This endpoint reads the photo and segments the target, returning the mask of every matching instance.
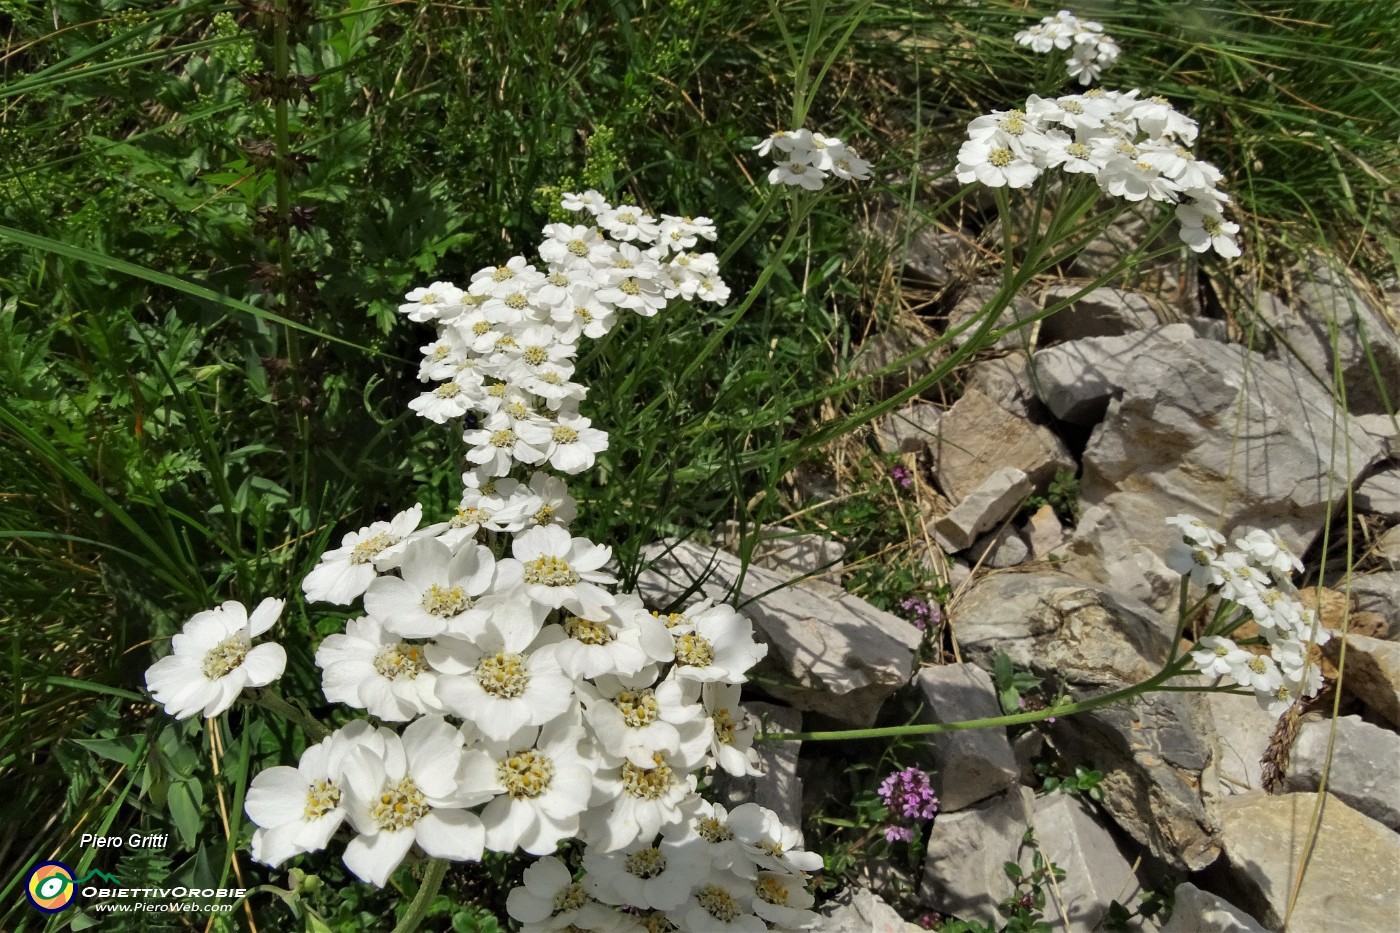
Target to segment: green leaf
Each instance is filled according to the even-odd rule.
[[[1013,861],[1005,861],[1003,867],[1004,871],[1007,877],[1013,881],[1019,881],[1023,876],[1023,871],[1019,865]]]
[[[182,781],[171,786],[168,793],[167,804],[172,819],[186,847],[191,849],[195,846],[201,821],[199,799],[202,795],[199,783],[191,781]]]

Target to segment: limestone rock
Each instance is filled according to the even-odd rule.
[[[1269,745],[1278,720],[1262,709],[1253,697],[1219,693],[1206,694],[1219,744],[1218,775],[1220,796],[1232,796],[1263,789],[1261,761]]]
[[[1394,726],[1400,726],[1400,643],[1355,635],[1347,635],[1345,640],[1347,645],[1344,679],[1344,689],[1359,698],[1379,716]],[[1325,656],[1335,664],[1340,656],[1341,638],[1334,638],[1322,646]]]
[[[787,575],[790,579],[811,576],[839,587],[843,571],[844,545],[819,535],[801,533],[794,529],[778,525],[768,525],[761,528],[751,554],[752,563]],[[718,531],[716,537],[721,546],[731,553],[740,554],[741,539],[739,524],[731,520],[724,523]]]
[[[1268,933],[1265,929],[1246,913],[1218,896],[1199,889],[1189,881],[1175,887],[1173,894],[1173,907],[1171,919],[1160,928],[1160,933]]]
[[[748,802],[754,802],[776,813],[784,826],[797,831],[801,837],[802,819],[803,782],[797,773],[801,741],[766,741],[755,743],[763,773],[759,776],[733,776],[721,770],[716,771],[715,784],[716,798],[729,810]],[[791,733],[802,730],[802,715],[800,711],[759,701],[747,701],[742,705],[753,720],[761,724],[760,731]]]
[[[1167,863],[1180,869],[1197,870],[1211,863],[1218,853],[1213,793],[1218,752],[1206,699],[1199,694],[1158,692],[1060,719],[1049,729],[1056,746],[1067,758],[1104,772],[1104,806],[1122,828]],[[1064,575],[1040,572],[993,574],[978,582],[949,612],[964,658],[990,669],[998,652],[1005,652],[1015,664],[1064,687],[1076,702],[1139,683],[1158,672],[1165,661],[1174,626],[1147,605],[1096,584],[1068,584]]]
[[[1139,356],[1124,374],[1121,398],[1115,398],[1084,452],[1080,501],[1109,508],[1134,542],[1161,550],[1169,540],[1165,518],[1185,511],[1228,530],[1244,524],[1272,529],[1298,554],[1306,552],[1342,493],[1379,458],[1376,441],[1342,417],[1339,423],[1330,398],[1307,378],[1281,364],[1266,361],[1240,348],[1199,340],[1177,343],[1172,352]]]
[[[983,279],[971,284],[949,313],[948,332],[957,331],[952,337],[953,344],[961,348],[972,339],[988,313],[987,309],[1001,287],[1001,281],[994,279]],[[1001,313],[993,329],[1001,329],[1034,316],[1038,310],[1034,301],[1019,293]],[[1026,324],[1019,329],[1009,332],[987,346],[1001,349],[1025,348],[1029,343],[1032,324]]]
[[[984,534],[973,543],[968,552],[968,559],[975,563],[981,561],[983,566],[993,568],[1008,568],[1024,563],[1029,557],[1029,548],[1023,537],[1011,526],[1007,524],[998,532]]]
[[[1004,862],[1021,860],[1021,842],[1033,811],[1034,794],[1029,787],[1017,786],[979,806],[939,816],[929,836],[919,891],[920,901],[943,913],[987,924],[1000,924],[996,904],[1011,894],[1013,883],[1005,876]]]
[[[741,611],[754,622],[757,637],[770,646],[769,656],[758,667],[789,682],[765,684],[769,693],[800,709],[820,712],[853,726],[866,727],[873,722],[883,701],[911,678],[920,634],[911,624],[850,594],[827,596],[802,583],[788,584],[788,576],[752,565],[747,568],[737,602],[748,600]],[[643,548],[642,558],[651,565],[638,578],[638,593],[653,606],[665,605],[700,582],[697,595],[721,601],[729,599],[742,571],[738,557],[689,542],[666,540]]]
[[[1400,783],[1395,779],[1400,773],[1400,735],[1363,721],[1359,716],[1345,716],[1336,721],[1336,735],[1326,789],[1357,811],[1393,829],[1400,829]],[[1328,756],[1328,746],[1332,728],[1331,720],[1315,719],[1303,723],[1292,750],[1284,787],[1294,791],[1314,791],[1318,788]]]
[[[926,341],[903,329],[894,328],[871,336],[861,346],[853,359],[852,372],[855,376],[871,376],[926,345]],[[938,348],[914,357],[902,366],[875,378],[872,383],[876,391],[884,397],[895,394],[929,373],[942,353]]]
[[[982,393],[1004,410],[1037,424],[1043,424],[1047,419],[1048,412],[1038,397],[1028,355],[1020,349],[1010,351],[1000,356],[977,361],[969,368],[964,387]]]
[[[1029,788],[1017,786],[980,807],[940,816],[928,844],[919,898],[942,912],[985,923],[1000,924],[996,905],[1010,894],[1014,884],[1005,876],[1004,863],[1012,860],[1028,871],[1032,866],[1031,850],[1021,844],[1026,829],[1034,825],[1036,839],[1046,858],[1065,869],[1066,876],[1059,884],[1069,930],[1089,930],[1095,927],[1114,899],[1130,904],[1139,890],[1131,866],[1112,837],[1081,801],[1063,794],[1050,794],[1037,800]],[[1046,914],[1058,928],[1059,910],[1047,903]]]
[[[1356,575],[1352,577],[1350,590],[1356,611],[1379,614],[1383,621],[1384,637],[1390,640],[1400,636],[1400,572],[1391,571],[1380,573]]]
[[[1271,355],[1280,359],[1294,355],[1327,385],[1331,384],[1336,355],[1347,390],[1347,403],[1353,413],[1381,413],[1385,410],[1376,376],[1387,390],[1392,405],[1396,404],[1395,386],[1400,386],[1400,341],[1382,313],[1357,290],[1342,271],[1333,269],[1320,259],[1313,259],[1302,272],[1301,281],[1286,304],[1270,296],[1256,301],[1256,311],[1268,328]],[[1335,348],[1332,332],[1335,326]],[[1372,371],[1372,359],[1377,371]]]
[[[940,440],[933,448],[936,475],[940,486],[951,501],[959,502],[1001,467],[1014,467],[1025,473],[1036,488],[1045,488],[1058,470],[1076,470],[1076,461],[1064,442],[1047,427],[1034,424],[1000,407],[980,392],[973,389],[966,391],[940,421]]]
[[[1400,912],[1400,836],[1327,793],[1308,865],[1289,920],[1290,933],[1336,933],[1343,930],[1363,932],[1393,930]],[[1221,802],[1224,861],[1221,867],[1233,899],[1270,930],[1282,927],[1295,879],[1305,855],[1316,796],[1307,792],[1280,795],[1248,794]]]
[[[1356,425],[1377,441],[1382,450],[1382,456],[1389,458],[1400,457],[1400,427],[1395,419],[1386,414],[1361,414],[1355,416],[1353,420]]]
[[[933,733],[927,737],[937,768],[933,776],[934,789],[939,798],[941,811],[945,813],[959,810],[1004,790],[1016,783],[1019,769],[1004,728]],[[991,677],[978,667],[965,663],[925,667],[916,675],[914,682],[923,705],[917,720],[922,723],[947,723],[994,717],[1002,714]]]
[[[1179,591],[1180,576],[1166,565],[1162,557],[1170,540],[1166,533],[1160,541],[1143,542],[1121,522],[1117,511],[1098,505],[1083,508],[1079,521],[1069,539],[1061,549],[1064,559],[1059,566],[1066,573],[1078,579],[1102,584],[1147,603],[1160,611],[1174,605]]]
[[[1400,468],[1393,467],[1377,473],[1363,482],[1354,493],[1353,502],[1357,510],[1375,513],[1393,521],[1400,521]]]
[[[1373,554],[1385,568],[1391,571],[1400,570],[1400,525],[1396,525],[1381,534],[1374,547]]]
[[[1127,372],[1141,356],[1174,356],[1176,345],[1197,339],[1195,331],[1186,324],[1172,324],[1125,335],[1083,339],[1042,350],[1033,355],[1031,371],[1041,399],[1054,416],[1073,425],[1091,426],[1102,420],[1112,396],[1127,380]]]
[[[936,442],[943,410],[929,402],[915,401],[881,419],[876,426],[876,442],[884,452],[902,454],[919,453]]]
[[[1053,507],[1047,503],[1030,516],[1024,536],[1027,542],[1030,558],[1036,560],[1044,559],[1064,542],[1064,529]]]
[[[1118,336],[1154,327],[1160,323],[1158,312],[1149,298],[1140,293],[1114,288],[1100,287],[1090,292],[1042,321],[1038,344],[1042,345],[1094,337]],[[1048,308],[1072,296],[1082,289],[1074,284],[1048,287],[1042,294],[1042,307]]]
[[[968,549],[979,534],[994,527],[1012,513],[1032,490],[1032,485],[1024,471],[1013,467],[1004,467],[993,472],[978,487],[962,498],[952,511],[935,522],[933,532],[937,541],[948,553]]]
[[[844,892],[845,896],[838,896],[835,902],[823,908],[817,924],[809,929],[814,933],[922,933],[922,927],[904,920],[891,906],[874,893],[864,888],[858,888],[853,892]]]

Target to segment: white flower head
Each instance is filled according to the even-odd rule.
[[[465,634],[477,630],[485,621],[483,611],[472,612],[478,599],[490,590],[495,570],[495,560],[489,548],[469,542],[463,544],[455,551],[436,538],[411,541],[403,554],[400,576],[380,576],[373,581],[365,594],[365,608],[387,631],[405,638],[428,638],[443,634]]]
[[[441,674],[436,685],[437,698],[444,707],[475,726],[489,740],[503,740],[525,727],[539,727],[565,714],[572,706],[573,684],[561,671],[551,649],[535,643],[535,629],[532,625],[501,624],[505,620],[494,615],[483,631],[471,640],[439,638],[426,652],[428,661]]]
[[[602,569],[611,557],[611,549],[579,537],[571,537],[567,530],[556,525],[532,527],[517,535],[512,542],[513,559],[502,560],[498,566],[503,580],[507,584],[520,583],[531,600],[550,608],[562,608],[586,618],[595,618],[614,603],[615,597],[602,587],[616,583],[616,579]]]
[[[364,710],[384,721],[399,722],[411,720],[421,715],[443,712],[435,697],[436,673],[428,666],[422,645],[404,642],[399,636],[385,632],[379,621],[370,616],[348,621],[345,633],[329,635],[316,650],[315,661],[322,670],[323,692],[328,700]]]
[[[380,571],[394,569],[406,540],[415,533],[422,519],[422,508],[419,503],[388,521],[380,521],[343,536],[340,547],[323,554],[319,563],[302,582],[303,590],[308,600],[348,605],[364,593]]]
[[[178,719],[189,718],[199,713],[208,719],[230,708],[245,688],[265,686],[280,677],[286,665],[286,653],[279,644],[267,642],[253,648],[251,640],[266,631],[275,623],[285,605],[281,599],[266,598],[249,614],[243,604],[230,600],[218,607],[195,614],[172,640],[172,653],[158,660],[146,672],[146,684],[154,699],[165,707],[166,713]]]
[[[738,685],[747,681],[747,671],[767,655],[768,646],[754,641],[752,622],[727,605],[703,603],[686,611],[688,624],[672,628],[677,677],[701,683],[719,681]]]

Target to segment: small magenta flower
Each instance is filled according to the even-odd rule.
[[[941,619],[941,610],[937,602],[931,602],[915,597],[910,597],[903,600],[900,604],[900,609],[905,613],[905,617],[918,629],[923,630],[932,624],[937,624]]]
[[[883,833],[884,837],[889,843],[900,842],[910,842],[913,838],[913,830],[906,826],[901,826],[891,825],[884,828]]]
[[[901,488],[906,489],[911,488],[913,479],[911,470],[902,464],[893,466],[890,472],[892,478]]]
[[[907,820],[933,820],[939,811],[939,802],[932,790],[927,773],[914,766],[889,774],[877,789],[880,797],[892,811]]]

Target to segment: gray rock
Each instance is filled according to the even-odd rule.
[[[1078,524],[1061,551],[1064,559],[1059,565],[1061,570],[1078,579],[1102,584],[1147,603],[1160,611],[1174,605],[1179,591],[1180,575],[1171,570],[1161,558],[1169,539],[1164,535],[1161,544],[1146,547],[1120,522],[1118,513],[1104,506],[1092,505],[1082,510]]]
[[[1359,812],[1393,829],[1400,829],[1400,783],[1395,779],[1400,773],[1400,735],[1363,721],[1359,716],[1346,716],[1336,720],[1336,736],[1327,777],[1327,790]],[[1293,746],[1284,788],[1293,791],[1315,791],[1320,785],[1323,772],[1328,764],[1328,749],[1332,728],[1330,720],[1313,720],[1304,723]]]
[[[1372,438],[1335,412],[1330,397],[1294,371],[1236,347],[1192,339],[1176,345],[1172,352],[1139,356],[1125,373],[1121,398],[1115,399],[1084,450],[1081,503],[1108,507],[1135,545],[1161,552],[1169,539],[1165,518],[1186,511],[1229,530],[1242,524],[1270,528],[1297,553],[1305,553],[1344,491],[1379,458],[1379,448]]]
[[[929,373],[946,351],[935,347],[912,358],[902,366],[895,367],[896,362],[926,346],[926,342],[906,330],[895,328],[871,336],[863,342],[852,361],[852,374],[860,377],[875,376],[872,382],[873,387],[883,398],[895,394]],[[890,366],[895,368],[876,377]]]
[[[1037,560],[1044,559],[1064,542],[1064,529],[1053,507],[1047,503],[1030,516],[1024,534],[1031,558]]]
[[[1357,489],[1353,496],[1353,503],[1357,510],[1375,513],[1393,521],[1400,521],[1400,468],[1394,467],[1381,471],[1365,480]]]
[[[1160,928],[1160,933],[1268,933],[1265,929],[1246,913],[1218,896],[1200,889],[1190,882],[1184,882],[1174,889],[1172,914],[1170,920]]]
[[[1065,576],[1053,572],[993,574],[975,584],[952,609],[952,625],[964,657],[989,670],[998,652],[1005,652],[1015,664],[1063,687],[1075,702],[1140,683],[1161,670],[1175,628],[1147,605],[1097,584],[1068,584]],[[1214,797],[1205,790],[1215,788],[1218,751],[1205,698],[1200,694],[1158,692],[1060,719],[1048,729],[1057,748],[1065,757],[1103,772],[1104,806],[1124,830],[1173,867],[1188,870],[1202,869],[1216,858]]]
[[[1379,573],[1355,575],[1351,577],[1350,592],[1357,611],[1375,613],[1381,617],[1385,625],[1387,638],[1393,639],[1400,635],[1400,572],[1391,571]]]
[[[983,566],[998,569],[1013,567],[1025,562],[1029,557],[1029,548],[1023,537],[1011,526],[1007,525],[998,532],[984,534],[975,541],[968,551],[968,559],[975,563],[980,561]]]
[[[1002,285],[999,280],[987,279],[972,283],[950,312],[947,330],[953,332],[952,341],[955,346],[962,347],[972,339],[989,313],[988,308]],[[992,329],[998,330],[1032,318],[1038,311],[1035,302],[1023,294],[1018,294],[1001,313]],[[1027,324],[986,345],[1000,349],[1024,349],[1029,343],[1032,324]]]
[[[754,802],[776,813],[783,825],[801,834],[802,820],[803,781],[798,777],[797,768],[801,741],[765,741],[755,743],[763,773],[759,776],[734,776],[717,769],[714,783],[716,798],[730,810],[744,803]],[[800,711],[759,701],[748,701],[743,704],[751,719],[760,724],[760,732],[800,733],[802,727],[802,715]]]
[[[1380,535],[1374,547],[1373,554],[1385,568],[1391,571],[1400,570],[1400,525],[1396,525]]]
[[[1262,709],[1253,697],[1219,693],[1206,694],[1215,730],[1219,738],[1218,796],[1232,796],[1263,789],[1261,761],[1269,745],[1278,720]]]
[[[1173,357],[1176,345],[1197,339],[1194,329],[1185,324],[1171,324],[1121,336],[1081,339],[1034,353],[1031,369],[1041,399],[1056,418],[1076,425],[1091,426],[1102,420],[1113,394],[1127,381],[1127,373],[1139,357],[1152,356]]]
[[[1063,916],[1071,930],[1095,930],[1114,901],[1132,904],[1141,891],[1131,866],[1108,831],[1098,823],[1093,813],[1083,801],[1062,793],[1053,793],[1036,799],[1034,811],[1035,837],[1047,858],[1066,872],[1057,887],[1061,904],[1046,909],[1046,918],[1056,919]]]
[[[1294,793],[1275,796],[1251,794],[1230,798],[1221,803],[1224,856],[1220,869],[1233,899],[1268,929],[1279,930],[1286,915],[1291,933],[1327,933],[1395,930],[1400,911],[1400,836],[1327,793],[1315,838],[1310,829],[1318,797],[1313,793]],[[1290,915],[1290,895],[1305,857],[1309,862]]]
[[[941,811],[945,813],[959,810],[1004,790],[1016,783],[1019,769],[1004,727],[933,733],[927,737],[937,768],[933,777],[934,789],[939,798]],[[924,667],[913,680],[923,705],[918,718],[921,723],[953,723],[1000,716],[1002,712],[991,677],[975,665],[963,663]]]
[[[967,266],[976,254],[974,244],[962,234],[940,232],[932,227],[925,227],[912,235],[903,254],[903,263],[906,270],[934,285],[946,285],[953,276],[952,271]]]
[[[1400,643],[1351,634],[1344,637],[1347,648],[1343,688],[1360,699],[1376,714],[1394,726],[1400,726]],[[1339,660],[1343,638],[1334,637],[1322,647],[1324,655],[1335,664]]]
[[[1141,293],[1114,288],[1097,288],[1042,321],[1038,343],[1043,344],[1097,337],[1118,336],[1155,327],[1160,323],[1159,314],[1152,301]],[[1081,288],[1074,285],[1059,285],[1045,289],[1041,297],[1042,308],[1048,308],[1075,295]]]
[[[1065,877],[1057,886],[1067,930],[1089,930],[1095,927],[1114,899],[1129,904],[1140,889],[1130,864],[1114,840],[1083,803],[1067,795],[1053,794],[1037,799],[1029,788],[1017,786],[979,807],[939,816],[927,848],[919,899],[944,913],[997,926],[1001,922],[995,906],[1012,892],[1013,885],[1004,872],[1004,863],[1015,862],[1028,872],[1032,867],[1032,849],[1021,844],[1027,828],[1034,827],[1036,840],[1046,858],[1065,869]],[[1059,929],[1060,911],[1054,903],[1047,903],[1046,915]]]
[[[879,420],[876,425],[876,442],[885,453],[909,454],[921,452],[936,442],[943,410],[929,402],[915,401]]]
[[[754,624],[757,636],[771,648],[758,669],[778,677],[764,686],[769,693],[799,709],[820,712],[859,728],[871,725],[885,699],[910,679],[920,634],[911,624],[850,594],[827,596],[802,583],[788,584],[787,576],[751,564],[745,573],[738,557],[689,542],[664,541],[643,548],[642,557],[650,566],[638,577],[638,593],[653,606],[666,605],[687,590],[718,601],[729,600],[743,572],[743,585],[736,600]]]
[[[1395,419],[1386,414],[1361,414],[1354,417],[1353,423],[1379,443],[1384,457],[1389,458],[1400,456],[1400,427]]]
[[[864,888],[858,888],[853,892],[847,891],[838,896],[835,901],[822,909],[819,919],[815,926],[808,928],[813,933],[922,933],[922,927],[904,920],[891,906],[874,893]]]
[[[982,393],[972,389],[966,391],[940,421],[940,440],[933,448],[935,472],[940,486],[950,500],[959,502],[980,485],[991,474],[1001,467],[1014,467],[1025,473],[1036,488],[1045,488],[1057,471],[1077,469],[1075,458],[1061,439],[1047,427],[1035,424],[1000,407]]]
[[[920,901],[943,913],[986,924],[1000,924],[996,905],[1012,893],[1013,884],[1006,876],[1003,866],[1008,861],[1020,862],[1022,840],[1033,810],[1034,794],[1029,787],[1016,786],[980,806],[939,816],[929,835],[919,893]]]
[[[1033,488],[1025,472],[1013,467],[1005,467],[992,473],[974,490],[962,498],[954,509],[934,523],[933,534],[940,545],[948,552],[958,552],[970,547],[978,535],[994,527],[1012,514]]]
[[[1000,356],[977,361],[969,369],[964,383],[966,388],[980,392],[1001,408],[1017,416],[1038,424],[1046,421],[1047,412],[1037,393],[1027,354],[1021,350],[1012,350]]]
[[[844,567],[845,545],[815,534],[802,533],[794,529],[779,525],[766,525],[759,530],[751,555],[752,563],[787,575],[790,579],[810,576],[839,587]],[[731,520],[726,522],[718,529],[716,537],[721,547],[732,553],[740,554],[742,543],[739,524]],[[754,532],[751,526],[747,532],[751,538]]]
[[[1269,354],[1275,358],[1297,357],[1316,377],[1320,387],[1332,385],[1335,359],[1347,388],[1347,403],[1352,413],[1384,413],[1381,386],[1385,387],[1392,407],[1400,402],[1400,341],[1384,316],[1353,285],[1342,271],[1330,268],[1325,261],[1315,257],[1301,273],[1301,279],[1287,305],[1270,295],[1260,295],[1255,308],[1269,335]]]

